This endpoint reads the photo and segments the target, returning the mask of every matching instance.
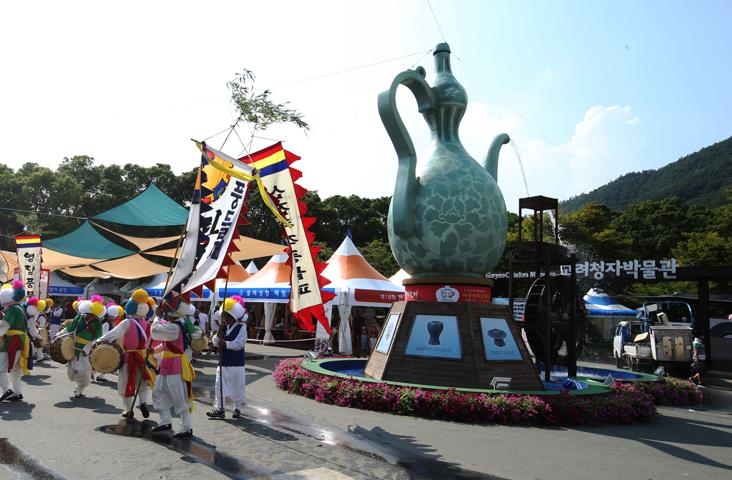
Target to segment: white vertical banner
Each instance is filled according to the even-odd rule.
[[[15,237],[16,247],[20,273],[20,277],[28,297],[36,296],[37,298],[41,293],[41,265],[42,261],[41,254],[42,244],[40,235],[19,235]]]
[[[209,210],[200,209],[200,232],[207,237],[203,251],[190,277],[185,286],[185,291],[189,291],[208,282],[217,278],[229,249],[230,243],[236,231],[248,182],[230,176],[223,191],[219,196],[211,201]]]

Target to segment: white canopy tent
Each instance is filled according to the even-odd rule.
[[[406,270],[400,269],[393,275],[389,277],[389,280],[394,283],[398,285],[403,285],[402,281],[412,277],[405,271]]]
[[[330,305],[337,304],[341,321],[338,335],[339,353],[352,355],[351,332],[349,321],[352,307],[357,306],[366,306],[388,308],[395,302],[403,299],[404,287],[391,281],[381,274],[370,265],[353,243],[350,237],[346,237],[342,243],[327,262],[327,266],[321,274],[331,282],[326,285],[326,289],[333,289],[336,294],[335,299],[325,306],[330,319]]]

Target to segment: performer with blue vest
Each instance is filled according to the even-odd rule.
[[[235,295],[224,300],[222,307],[221,321],[216,335],[212,339],[213,345],[220,350],[220,360],[216,375],[215,390],[215,408],[206,415],[211,418],[225,418],[225,403],[227,399],[232,401],[234,409],[232,418],[240,418],[241,414],[240,410],[245,401],[246,392],[245,369],[245,347],[247,340],[247,332],[246,321],[248,317],[244,301],[241,297]]]

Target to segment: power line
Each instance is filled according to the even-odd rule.
[[[436,25],[442,39],[445,43],[447,42],[444,34],[435,13],[433,8],[432,7],[430,0],[426,0],[429,8],[431,12]]]
[[[39,212],[34,210],[30,210],[14,208],[0,207],[0,210],[3,210],[15,212],[20,212],[33,213],[39,215],[54,216],[77,219],[86,220],[88,217],[82,217],[71,215],[60,214],[56,213],[44,212]]]
[[[279,88],[312,81],[339,75],[372,67],[378,65],[408,58],[420,55],[424,55],[432,50],[425,51],[420,51],[410,54],[391,58],[354,67],[332,72],[317,76],[294,81],[275,86],[274,88]]]

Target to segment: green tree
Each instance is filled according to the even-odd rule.
[[[682,266],[724,266],[729,265],[732,257],[732,243],[729,237],[724,237],[718,233],[713,231],[707,232],[695,232],[683,234],[683,238],[673,250],[673,254]]]
[[[561,217],[560,226],[560,236],[563,244],[571,246],[575,251],[578,258],[593,259],[602,259],[622,257],[631,243],[621,235],[613,226],[613,219],[618,215],[605,205],[594,203],[588,203],[578,210]]]
[[[671,257],[673,249],[687,229],[688,220],[687,215],[687,207],[677,198],[667,198],[662,200],[648,200],[632,205],[615,217],[612,222],[612,227],[632,245],[632,256],[639,258],[667,258]]]
[[[397,264],[390,247],[389,243],[382,240],[377,239],[372,241],[358,249],[370,265],[387,278],[396,273],[399,269],[399,265]]]

